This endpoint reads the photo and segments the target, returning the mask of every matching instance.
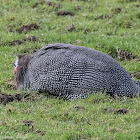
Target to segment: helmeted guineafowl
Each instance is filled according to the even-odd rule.
[[[140,86],[133,81],[130,76],[123,67],[118,64],[117,61],[112,58],[108,55],[104,53],[90,48],[61,43],[53,43],[55,44],[50,44],[40,49],[30,58],[28,64],[26,62],[27,68],[24,73],[23,82],[17,82],[19,88],[23,87],[25,89],[29,88],[36,91],[45,91],[49,93],[54,95],[63,96],[68,99],[85,98],[88,94],[96,92],[100,92],[100,91],[108,93],[112,95],[120,95],[129,96],[137,94],[140,94]],[[15,80],[20,81],[17,75]],[[19,63],[20,66],[20,60]]]

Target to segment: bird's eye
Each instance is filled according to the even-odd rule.
[[[13,64],[15,68],[16,66],[15,61]]]
[[[14,67],[18,67],[18,60],[17,60],[13,63]]]

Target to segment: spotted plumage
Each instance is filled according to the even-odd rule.
[[[24,81],[22,84],[23,88],[26,89],[30,88],[36,91],[45,91],[53,95],[63,96],[68,99],[85,98],[88,94],[96,92],[104,92],[108,93],[112,95],[121,95],[130,96],[134,94],[140,94],[140,86],[133,81],[130,76],[123,67],[118,64],[115,60],[106,54],[86,47],[72,45],[68,44],[60,43],[56,43],[54,44],[50,44],[42,48],[36,52],[30,60],[27,66],[27,69],[24,76]]]

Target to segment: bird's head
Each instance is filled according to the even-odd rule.
[[[17,55],[16,57],[16,61],[12,64],[14,64],[14,74],[16,74],[21,58],[25,55]]]
[[[20,57],[16,56],[16,61],[14,63],[14,74],[16,74],[18,66],[19,58]]]

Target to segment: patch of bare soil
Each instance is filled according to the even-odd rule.
[[[38,5],[43,4],[47,1],[43,0],[41,1],[36,3],[31,7],[36,8]]]
[[[48,1],[47,2],[44,0],[41,1],[36,3],[32,6],[32,8],[36,8],[40,5],[46,4],[50,7],[53,7],[54,10],[56,10],[60,9],[61,6],[58,4],[54,2]]]
[[[9,42],[10,47],[11,46],[20,45],[24,42],[21,40],[15,40],[11,42]]]
[[[123,37],[128,36],[130,34],[124,33],[120,35]]]
[[[116,13],[120,13],[122,10],[121,8],[116,8],[115,11]]]
[[[113,112],[115,114],[126,114],[130,111],[129,110],[125,108],[122,108],[118,109],[105,109],[105,111],[109,112]]]
[[[11,42],[7,43],[5,43],[6,46],[6,44],[11,46],[20,45],[26,41],[31,41],[32,42],[39,41],[39,37],[33,36],[29,36],[31,35],[26,34],[25,39],[19,40],[15,40]]]
[[[75,26],[73,24],[71,25],[66,27],[66,30],[71,32],[71,31],[75,30]]]
[[[103,15],[96,17],[95,20],[102,19],[111,18],[115,15]]]
[[[128,53],[127,51],[123,51],[119,48],[117,51],[119,60],[121,61],[134,59],[138,56],[136,55],[131,54],[133,53]]]
[[[27,93],[25,92],[23,96],[22,94],[22,101],[25,102],[39,101],[42,99],[42,95],[41,94],[33,93]],[[47,94],[43,95],[46,96],[46,95]]]
[[[133,24],[131,22],[127,22],[126,24],[126,28],[132,28]]]
[[[39,100],[43,97],[37,94],[25,93],[23,94],[25,95],[19,94],[12,95],[8,94],[10,95],[1,92],[1,89],[0,92],[0,103],[1,103],[5,105],[9,103],[9,102],[20,101],[27,102]]]
[[[20,33],[24,32],[22,31],[28,32],[32,30],[39,29],[40,29],[40,25],[39,27],[36,23],[31,23],[33,24],[24,25],[18,29],[16,31]]]
[[[12,90],[16,90],[17,89],[15,85],[11,84],[8,84],[6,85],[8,89],[9,88]]]
[[[24,93],[23,98],[25,102],[32,101],[34,101],[35,97],[34,99],[35,96],[29,93]]]
[[[0,103],[4,104],[5,105],[10,102],[17,101],[21,101],[22,98],[20,94],[13,95],[9,95],[5,94],[0,91]]]
[[[140,4],[136,4],[136,7],[139,8],[140,6]]]
[[[29,126],[33,124],[33,122],[29,120],[25,120],[24,119],[23,124]]]
[[[48,6],[54,7],[52,8],[55,10],[61,9],[59,8],[62,6],[59,6],[61,5],[54,2],[49,1],[47,2]]]
[[[10,88],[12,90],[16,90],[17,88],[16,87],[15,80],[13,79],[9,79],[9,80],[5,82],[7,88]]]
[[[46,132],[45,131],[37,130],[36,133],[42,136],[44,136]]]
[[[118,7],[119,8],[111,9],[112,13],[117,14],[121,13],[122,9]]]
[[[63,11],[60,11],[56,14],[59,16],[67,16],[68,15],[72,16],[76,15],[72,12],[68,11],[61,10]]]
[[[79,45],[80,42],[81,44],[81,40],[76,40],[74,43],[74,45]]]
[[[91,31],[89,29],[85,29],[84,32],[84,34],[86,34]]]
[[[79,5],[75,7],[76,12],[77,11],[80,11],[82,9],[81,6],[80,7]]]
[[[38,49],[34,49],[26,48],[20,51],[22,53],[34,54],[37,50]]]
[[[34,131],[34,128],[33,121],[29,120],[25,120],[21,123],[24,123],[22,124],[28,126],[29,130],[30,128],[29,127],[31,126],[31,130]]]
[[[77,31],[83,31],[84,33],[85,34],[86,34],[92,30],[85,28],[78,28]]]
[[[8,31],[10,32],[14,32],[12,28],[9,28]]]
[[[131,74],[131,75],[136,78],[139,79],[140,79],[140,71],[136,72]]]
[[[136,118],[137,121],[140,120],[140,116]]]
[[[14,32],[15,25],[13,25],[9,24],[8,27],[8,31],[10,32]]]
[[[26,35],[24,41],[31,41],[32,42],[39,41],[39,37],[31,36],[27,34]]]

